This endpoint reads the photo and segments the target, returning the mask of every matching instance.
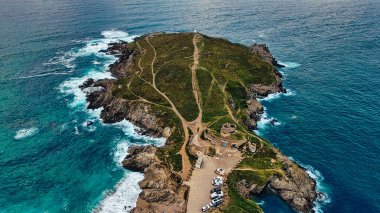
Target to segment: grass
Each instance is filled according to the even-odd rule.
[[[255,202],[244,197],[236,190],[235,185],[238,181],[245,179],[250,183],[265,184],[271,175],[281,175],[281,163],[272,160],[277,158],[273,147],[267,142],[263,141],[263,148],[259,150],[260,144],[258,139],[249,134],[243,124],[243,120],[247,117],[246,107],[247,90],[250,84],[259,84],[270,85],[276,82],[275,69],[272,65],[262,60],[260,56],[251,53],[248,47],[230,42],[224,39],[210,37],[202,35],[198,47],[200,51],[199,64],[196,75],[201,95],[200,97],[203,114],[202,121],[215,136],[220,136],[221,126],[225,123],[231,123],[237,125],[237,132],[230,137],[237,139],[245,139],[256,144],[258,151],[254,154],[242,149],[244,158],[237,167],[252,170],[235,170],[229,174],[227,182],[230,201],[227,206],[223,208],[223,212],[263,212]],[[139,48],[138,53],[134,55],[128,68],[132,74],[127,78],[117,80],[113,92],[114,96],[128,100],[129,106],[139,103],[138,99],[145,99],[152,103],[145,103],[159,120],[157,125],[161,127],[170,127],[173,131],[166,145],[157,149],[157,157],[176,172],[182,171],[182,158],[180,151],[184,141],[184,132],[180,119],[170,108],[169,102],[158,92],[153,88],[152,62],[157,88],[171,100],[180,113],[188,122],[197,118],[199,111],[193,92],[191,67],[193,63],[194,47],[192,41],[194,33],[178,33],[176,34],[158,34],[148,37],[144,36],[129,44],[131,48]],[[188,144],[185,150],[191,163],[195,164],[196,158],[190,154]],[[233,105],[231,109],[236,122],[231,118],[227,109],[228,105]],[[213,155],[215,151],[211,149],[209,154]],[[139,61],[142,69],[139,67]]]
[[[251,200],[246,198],[239,193],[235,187],[236,183],[242,180],[237,171],[234,171],[229,174],[227,181],[228,191],[229,201],[226,207],[225,207],[221,210],[225,213],[262,213],[263,211],[255,202]]]
[[[157,87],[164,93],[169,97],[183,117],[187,120],[190,121],[194,120],[198,115],[199,111],[195,99],[192,86],[191,77],[191,71],[187,64],[179,61],[175,64],[168,64],[162,67],[159,72],[156,76],[157,83]],[[176,81],[175,85],[172,84]]]

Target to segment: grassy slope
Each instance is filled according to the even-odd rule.
[[[182,171],[182,161],[179,151],[183,143],[184,133],[179,119],[169,108],[169,103],[152,86],[152,77],[151,66],[156,52],[156,59],[152,65],[156,74],[156,87],[168,96],[185,119],[191,121],[197,117],[198,109],[193,93],[191,81],[191,66],[193,62],[194,47],[192,41],[194,33],[181,33],[179,34],[158,34],[149,38],[149,42],[143,37],[131,44],[139,48],[139,53],[133,57],[133,65],[128,68],[136,73],[129,79],[119,79],[114,94],[129,100],[137,100],[141,97],[151,102],[156,114],[166,126],[174,127],[174,131],[169,139],[172,144],[158,150],[158,157],[176,171]],[[221,125],[227,122],[237,124],[239,135],[235,136],[240,139],[245,138],[259,146],[259,141],[250,135],[244,125],[241,118],[245,116],[247,89],[250,83],[259,83],[269,85],[275,81],[275,71],[273,66],[265,62],[257,55],[250,53],[248,48],[239,44],[235,44],[222,39],[203,36],[198,45],[200,52],[199,65],[197,69],[197,77],[201,95],[201,104],[203,111],[203,122],[213,134],[218,135]],[[262,212],[258,205],[240,195],[235,188],[236,182],[242,179],[258,184],[265,184],[269,176],[276,174],[281,165],[270,162],[273,157],[272,147],[265,142],[264,147],[254,155],[245,152],[245,159],[239,164],[238,168],[251,170],[236,170],[229,175],[228,182],[230,202],[224,207],[223,212]],[[231,101],[235,105],[232,111],[236,119],[231,118],[227,110]]]

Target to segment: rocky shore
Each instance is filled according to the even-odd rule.
[[[252,195],[259,195],[266,192],[278,194],[281,198],[292,206],[295,210],[302,212],[313,212],[314,202],[317,196],[315,191],[316,183],[305,171],[304,169],[300,167],[296,164],[280,153],[278,151],[276,159],[280,161],[284,166],[284,172],[281,176],[279,175],[274,176],[270,177],[268,181],[264,185],[260,185],[253,183],[246,181],[248,180],[243,179],[237,184],[237,188],[241,194],[248,198]]]
[[[143,180],[138,184],[143,191],[140,193],[137,207],[132,210],[133,213],[158,212],[179,212],[177,213],[186,212],[186,203],[188,188],[182,184],[182,178],[177,174],[173,172],[163,164],[160,161],[156,156],[157,149],[152,146],[136,146],[130,148],[126,157],[122,163],[125,168],[134,171],[142,172],[145,174]]]
[[[110,65],[109,70],[116,79],[104,79],[96,81],[89,79],[80,87],[87,94],[88,108],[93,109],[102,108],[101,117],[105,123],[112,123],[127,120],[141,129],[141,134],[157,137],[167,136],[164,130],[170,127],[161,119],[160,112],[153,109],[150,104],[142,102],[133,102],[115,95],[116,82],[120,79],[128,77],[134,73],[129,69],[133,64],[133,58],[137,54],[141,54],[137,48],[128,46],[125,42],[111,44],[105,52],[119,58],[114,64]],[[182,184],[182,178],[157,157],[157,148],[150,146],[143,147],[131,147],[125,159],[122,163],[125,168],[144,173],[144,179],[138,184],[142,190],[139,196],[136,208],[131,211],[135,213],[156,212],[186,212],[188,188]],[[275,192],[295,209],[302,212],[312,212],[313,203],[316,198],[315,187],[315,181],[308,176],[305,170],[278,152],[276,157],[285,167],[283,176],[272,176],[264,186],[255,186],[242,180],[238,187],[240,192],[247,196],[260,193],[267,189]],[[281,81],[281,74],[276,70],[276,82],[270,85],[250,84],[247,100],[247,115],[244,122],[250,130],[257,129],[257,123],[260,119],[263,112],[263,107],[257,99],[273,93],[286,92]],[[277,67],[282,67],[270,53],[266,45],[256,44],[250,47],[251,52],[258,54],[266,61]],[[167,144],[174,143],[168,139]]]

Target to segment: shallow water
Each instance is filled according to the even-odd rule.
[[[130,144],[163,143],[133,134],[133,128],[125,122],[118,125],[104,125],[97,118],[98,111],[85,111],[84,95],[75,87],[88,76],[102,78],[110,75],[103,71],[113,58],[97,53],[110,41],[120,39],[127,40],[134,36],[157,31],[178,32],[195,30],[211,36],[219,36],[244,44],[259,42],[267,43],[278,60],[288,66],[280,71],[284,73],[284,84],[293,93],[261,101],[266,107],[268,118],[274,117],[281,123],[276,126],[263,123],[259,134],[268,139],[287,155],[292,157],[306,167],[318,178],[321,190],[328,194],[329,200],[319,208],[326,212],[380,212],[379,180],[380,172],[378,156],[380,152],[378,128],[380,124],[378,90],[380,70],[378,57],[380,53],[380,6],[378,1],[272,1],[261,2],[244,0],[228,1],[215,0],[205,1],[146,1],[142,0],[120,1],[116,0],[84,1],[51,1],[33,0],[25,2],[20,0],[10,1],[0,0],[0,124],[0,212],[83,212],[102,207],[105,211],[117,203],[132,207],[139,189],[124,183],[135,183],[141,178],[138,174],[123,170],[119,164]],[[290,212],[281,201],[270,196],[261,198],[265,201],[263,208],[271,212]],[[90,119],[96,123],[89,127],[83,124]],[[119,205],[121,212],[124,206]]]

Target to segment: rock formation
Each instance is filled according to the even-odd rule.
[[[137,146],[129,148],[127,157],[121,162],[125,168],[135,171],[144,172],[144,179],[138,183],[142,191],[139,196],[138,206],[131,211],[135,213],[156,212],[160,213],[164,211],[168,213],[177,213],[186,212],[186,196],[188,188],[182,185],[182,181],[181,177],[167,168],[167,166],[161,163],[156,156],[157,147],[149,146]]]

